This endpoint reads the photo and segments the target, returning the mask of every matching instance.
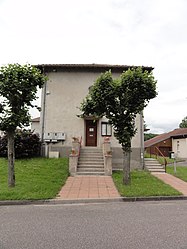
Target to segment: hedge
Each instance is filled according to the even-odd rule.
[[[38,134],[35,134],[29,130],[17,130],[15,136],[15,157],[18,158],[28,158],[40,156],[41,146],[41,144],[40,139]],[[0,137],[0,157],[7,157],[7,135],[5,134],[4,136]]]

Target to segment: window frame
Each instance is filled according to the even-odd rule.
[[[101,136],[104,137],[111,137],[112,135],[112,125],[108,122],[101,122]],[[105,127],[104,129],[102,128]]]

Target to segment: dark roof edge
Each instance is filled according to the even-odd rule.
[[[170,137],[174,139],[187,138],[187,134],[183,134],[179,135],[174,135]]]
[[[149,72],[153,70],[154,69],[153,67],[145,66],[124,65],[118,65],[100,64],[39,64],[37,65],[33,65],[38,68],[39,68],[43,71],[54,71],[59,69],[70,70],[107,70],[111,69],[116,70],[126,70],[130,68],[136,68],[141,67],[145,70],[149,71]]]

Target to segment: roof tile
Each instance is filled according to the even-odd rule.
[[[172,138],[179,136],[183,136],[187,135],[187,128],[176,128],[178,129],[174,129],[173,131],[166,133],[164,133],[153,138],[146,141],[145,141],[144,145],[146,149],[147,148],[165,140],[174,137]]]

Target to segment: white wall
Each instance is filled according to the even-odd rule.
[[[3,136],[4,134],[4,132],[0,130],[0,136]]]
[[[31,131],[34,131],[35,134],[39,134],[41,138],[41,131],[40,126],[40,122],[34,122],[36,121],[32,122],[31,123]]]
[[[172,149],[176,154],[178,158],[187,158],[187,138],[181,138],[179,139],[172,139]]]
[[[87,72],[52,72],[47,74],[49,79],[46,84],[45,107],[45,113],[44,108],[41,104],[42,109],[41,116],[41,124],[42,126],[43,114],[44,112],[44,132],[65,132],[66,136],[66,139],[63,146],[71,146],[72,137],[82,137],[84,146],[85,142],[85,123],[83,119],[76,116],[81,113],[78,107],[80,107],[80,104],[87,94],[90,87],[98,77],[101,73]],[[136,119],[137,123],[138,130],[136,135],[132,141],[132,147],[136,148],[140,148],[140,116],[138,115]],[[106,119],[103,118],[102,120],[99,120],[98,131],[98,146],[101,146],[103,139],[101,136],[101,121]],[[116,139],[112,135],[111,139],[112,147],[120,147],[120,146]],[[42,93],[42,101],[44,101],[44,94],[45,86]],[[114,77],[119,75],[115,74]]]

